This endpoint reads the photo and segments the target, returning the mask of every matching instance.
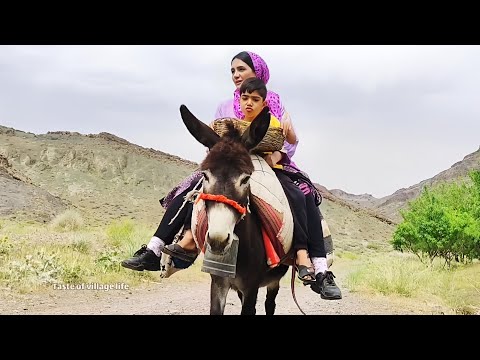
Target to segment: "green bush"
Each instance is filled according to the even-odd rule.
[[[396,250],[413,252],[422,262],[428,259],[431,264],[436,257],[443,258],[449,267],[453,260],[465,262],[480,258],[480,171],[472,171],[470,175],[471,183],[456,183],[442,184],[437,187],[430,189],[426,187],[418,198],[408,204],[408,210],[400,212],[404,220],[396,229],[391,243]]]

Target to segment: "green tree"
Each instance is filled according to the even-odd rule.
[[[427,259],[431,264],[436,257],[443,258],[449,267],[452,260],[463,261],[469,261],[480,258],[480,171],[471,171],[470,176],[471,183],[445,183],[430,189],[426,186],[419,197],[408,204],[407,210],[401,212],[403,220],[398,226],[393,235],[392,244],[396,250],[413,252],[424,263]]]

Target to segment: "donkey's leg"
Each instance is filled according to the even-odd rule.
[[[258,293],[259,288],[257,287],[243,292],[242,308],[241,315],[255,315],[256,313],[256,305]]]
[[[279,281],[278,281],[270,283],[267,287],[267,293],[265,303],[265,309],[266,315],[274,315],[276,307],[276,302],[275,302],[280,286]]]
[[[230,286],[228,278],[218,276],[214,275],[211,275],[211,279],[210,302],[210,315],[223,315],[226,303],[226,299]]]

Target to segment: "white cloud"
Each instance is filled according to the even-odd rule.
[[[480,128],[478,100],[480,93],[479,46],[287,46],[273,45],[188,46],[0,46],[0,124],[37,133],[62,129],[84,133],[107,131],[143,146],[155,148],[199,162],[204,154],[183,127],[178,109],[183,102],[201,119],[210,121],[219,102],[230,97],[234,89],[230,79],[230,60],[238,51],[249,50],[259,53],[269,65],[271,77],[268,87],[280,94],[293,118],[302,140],[294,159],[310,173],[313,179],[331,188],[340,188],[351,193],[369,193],[383,197],[402,187],[408,187],[447,168],[478,148]],[[319,167],[318,153],[323,159]]]

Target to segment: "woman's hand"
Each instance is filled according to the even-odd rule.
[[[285,112],[283,118],[282,116],[281,126],[283,130],[283,134],[285,137],[288,143],[293,144],[297,143],[297,137],[295,131],[294,132],[292,121],[290,116],[288,112]]]
[[[283,134],[286,138],[290,134],[293,128],[292,122],[290,116],[286,116],[284,122],[280,124],[283,130]]]

